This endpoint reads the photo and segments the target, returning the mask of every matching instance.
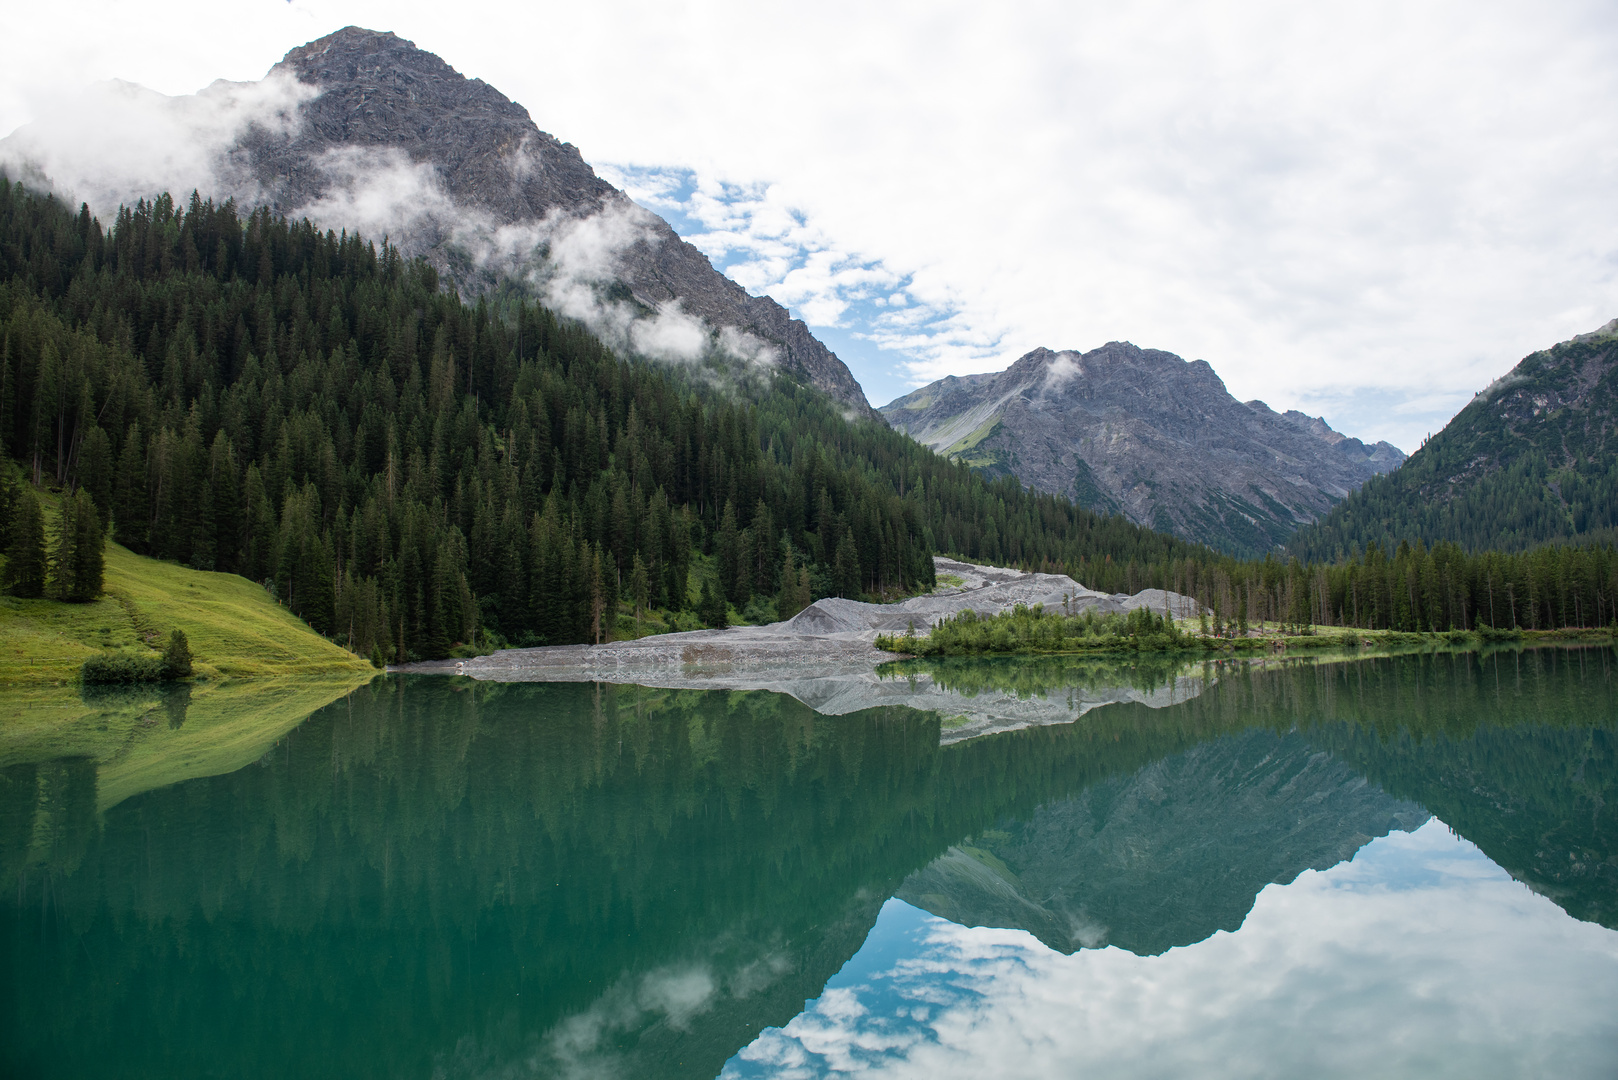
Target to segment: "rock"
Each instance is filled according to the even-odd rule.
[[[1334,431],[1321,419],[1294,412],[1277,414],[1262,402],[1237,402],[1205,361],[1188,362],[1170,353],[1114,342],[1085,354],[1036,349],[1001,373],[942,379],[878,410],[894,426],[936,450],[968,462],[991,476],[1011,473],[1033,489],[1064,495],[1097,510],[1120,512],[1137,522],[1243,556],[1273,550],[1300,525],[1312,521],[1369,477],[1399,466],[1405,455],[1385,442],[1372,447]]]

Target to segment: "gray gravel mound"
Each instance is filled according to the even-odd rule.
[[[1131,700],[1159,708],[1198,693],[1201,681],[1182,677],[1158,691],[1145,693],[1125,687],[1026,699],[1004,693],[959,694],[934,685],[929,678],[883,679],[873,669],[896,655],[874,648],[877,634],[903,632],[913,624],[919,633],[967,608],[988,616],[1024,604],[1104,613],[1170,606],[1179,617],[1194,617],[1197,609],[1192,598],[1153,589],[1131,596],[1090,591],[1066,575],[1040,574],[935,558],[936,573],[960,579],[928,595],[885,606],[829,597],[818,601],[790,620],[762,627],[737,627],[661,635],[594,646],[582,645],[508,650],[464,662],[411,665],[399,670],[451,672],[491,681],[593,681],[675,688],[766,690],[788,693],[825,714],[840,715],[883,704],[904,704],[952,717],[944,740],[1038,724],[1069,722],[1094,705]]]

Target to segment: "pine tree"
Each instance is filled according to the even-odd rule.
[[[182,629],[175,628],[171,632],[168,642],[163,654],[163,663],[167,677],[175,679],[189,678],[193,673],[193,659],[190,651],[187,637]]]
[[[11,526],[3,584],[6,592],[14,596],[26,598],[37,598],[44,595],[47,579],[47,563],[44,522],[38,498],[31,491],[24,489],[18,499]]]
[[[113,499],[114,538],[121,544],[135,552],[145,552],[148,537],[150,510],[146,485],[147,465],[141,429],[138,421],[131,425],[118,460],[117,473]]]

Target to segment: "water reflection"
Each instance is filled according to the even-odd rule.
[[[961,927],[894,900],[886,906],[865,947],[800,1016],[744,1048],[724,1071],[725,1079],[879,1075],[888,1077],[1059,1076],[1152,1077],[1610,1077],[1618,1048],[1618,1019],[1609,1005],[1618,989],[1618,955],[1612,931],[1570,919],[1546,899],[1533,895],[1436,820],[1415,831],[1372,841],[1350,862],[1263,890],[1238,933],[1221,932],[1197,944],[1148,959],[1118,948],[1056,953],[1021,931]]]
[[[1161,953],[1198,940],[1246,940],[1256,898],[1315,880],[1311,872],[1395,842],[1432,810],[1505,869],[1578,917],[1613,924],[1615,783],[1613,658],[1610,652],[1451,656],[1208,672],[1201,694],[1160,709],[1127,702],[1087,711],[1080,720],[942,745],[940,716],[896,706],[830,718],[783,694],[411,679],[382,680],[320,711],[247,767],[137,794],[98,814],[98,767],[84,757],[0,769],[0,1025],[0,1072],[36,1076],[349,1075],[353,1076],[713,1075],[763,1031],[789,1024],[863,945],[895,893],[963,921],[1029,929],[1058,951],[1098,957]],[[963,668],[934,674],[965,692],[1022,692],[964,682],[989,677]],[[1088,991],[1068,1009],[1100,1007]]]
[[[1029,658],[947,658],[893,662],[878,668],[876,681],[862,693],[881,696],[882,700],[940,714],[943,743],[1036,726],[1072,723],[1098,707],[1133,703],[1155,709],[1172,707],[1200,694],[1215,678],[1210,664],[1162,654],[1147,654],[1133,657],[1054,656]]]
[[[1010,820],[957,844],[933,863],[906,880],[895,895],[910,904],[963,925],[1025,929],[1058,952],[1113,945],[1147,956],[1240,928],[1257,893],[1268,884],[1292,882],[1303,870],[1328,868],[1350,859],[1371,838],[1418,827],[1429,817],[1419,805],[1394,798],[1298,735],[1252,730],[1197,745],[1124,776],[1097,781],[1077,796],[1048,803],[1023,820]]]

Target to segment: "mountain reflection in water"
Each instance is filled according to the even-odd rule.
[[[1233,664],[1201,680],[1201,693],[1159,709],[1128,701],[1088,710],[1080,720],[941,745],[941,717],[897,706],[830,718],[783,694],[418,679],[384,679],[314,714],[247,768],[136,795],[97,817],[94,763],[62,759],[0,770],[1,1073],[28,1076],[537,1076],[576,1073],[711,1077],[766,1028],[786,1025],[856,953],[891,895],[966,922],[1028,929],[1059,952],[1110,943],[1146,956],[1240,927],[1263,887],[1349,859],[1369,838],[1416,827],[1431,811],[1508,872],[1576,917],[1612,928],[1618,918],[1614,661],[1612,650],[1546,650],[1251,668]],[[969,683],[967,669],[932,676]]]

